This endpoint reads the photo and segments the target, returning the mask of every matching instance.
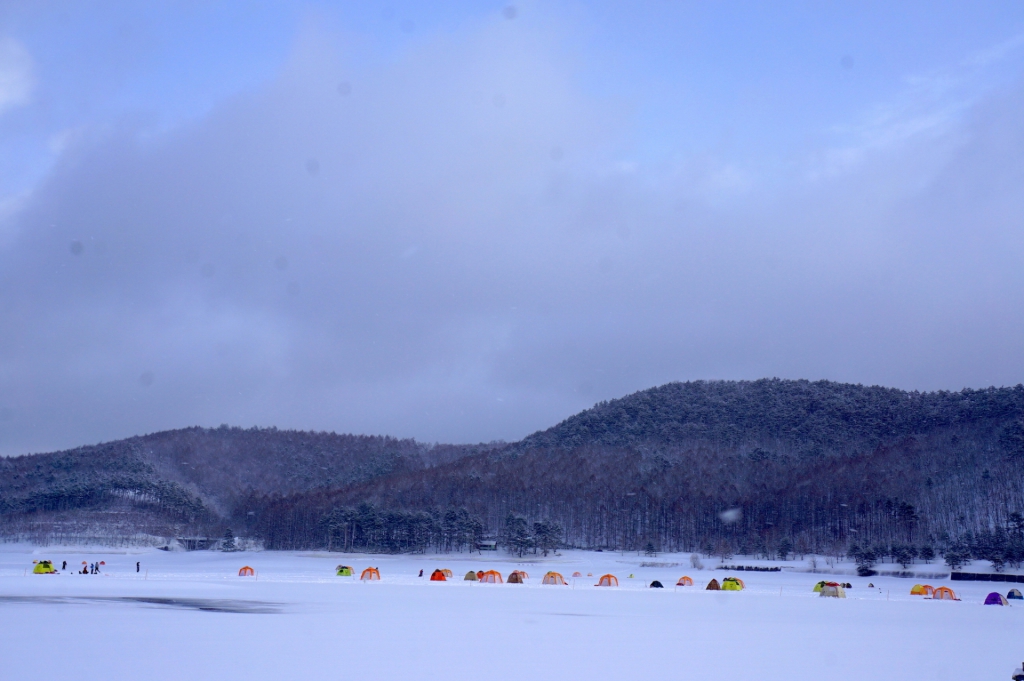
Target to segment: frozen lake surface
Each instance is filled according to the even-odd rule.
[[[518,559],[501,555],[385,556],[311,552],[181,553],[0,545],[0,678],[103,680],[364,678],[445,681],[467,679],[814,679],[1007,679],[1024,658],[1024,603],[1015,607],[982,606],[986,593],[1011,589],[1012,584],[808,573],[806,563],[759,563],[788,566],[782,573],[734,572],[689,567],[689,555],[642,555],[569,551],[558,557]],[[478,584],[461,580],[467,570],[528,571],[527,584]],[[908,595],[915,581],[953,587],[961,602],[933,601]],[[853,583],[846,600],[819,598],[811,589],[820,578]],[[357,569],[378,566],[383,580],[372,584],[333,575],[341,562]],[[743,592],[708,592],[703,586],[728,574],[742,578],[748,587]],[[33,559],[67,560],[69,573],[54,575],[31,575]],[[68,574],[83,562],[106,561],[101,576]],[[540,585],[546,570],[561,571],[571,586]],[[431,583],[426,579],[434,568],[451,568],[455,581]],[[620,578],[618,588],[596,588],[597,578],[608,572]],[[694,579],[696,587],[673,587],[684,573]],[[920,572],[945,573],[941,564],[915,566]],[[236,576],[243,564],[255,568],[256,577]],[[650,590],[647,585],[656,578],[667,588]],[[730,564],[760,564],[737,557]],[[570,580],[573,571],[594,576]]]

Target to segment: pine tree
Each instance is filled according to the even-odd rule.
[[[234,534],[230,528],[226,528],[221,547],[223,551],[233,552],[237,550]]]

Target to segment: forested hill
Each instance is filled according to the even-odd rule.
[[[945,427],[971,427],[982,422],[1012,420],[1024,414],[1024,386],[953,392],[911,392],[875,386],[869,387],[825,381],[766,379],[754,381],[700,381],[668,384],[596,405],[550,428],[527,437],[515,447],[519,450],[554,447],[568,449],[586,445],[625,447],[643,443],[679,444],[690,442],[711,442],[726,446],[749,444],[773,445],[797,452],[842,452],[875,447],[884,442]]]
[[[517,443],[468,446],[426,445],[412,440],[263,429],[189,428],[55,453],[0,459],[0,535],[38,541],[93,540],[220,533],[228,526],[273,548],[335,548],[383,551],[453,550],[468,547],[484,535],[523,545],[557,542],[574,546],[687,550],[717,546],[724,552],[788,544],[823,551],[861,541],[942,546],[1005,529],[1017,517],[1023,555],[1024,483],[1024,387],[923,393],[836,383],[767,379],[757,381],[672,383],[598,405]]]

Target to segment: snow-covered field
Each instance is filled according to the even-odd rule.
[[[933,601],[908,595],[915,580],[892,577],[835,576],[854,585],[845,600],[820,598],[811,589],[824,575],[807,573],[805,563],[790,563],[783,573],[694,571],[687,556],[569,552],[557,557],[518,560],[504,555],[370,556],[364,554],[256,552],[246,553],[83,550],[0,545],[0,679],[150,680],[211,679],[277,680],[339,678],[449,681],[455,679],[864,679],[1007,679],[1024,658],[1024,603],[1015,607],[982,606],[986,593],[1009,590],[1010,584],[919,580],[953,587],[961,602]],[[80,567],[82,561],[106,561],[103,575],[32,575],[32,559],[45,559]],[[530,573],[526,585],[464,583],[465,571],[494,568],[506,575],[517,567]],[[333,575],[338,563],[381,569],[382,581],[374,584]],[[741,577],[748,587],[744,592],[707,592],[706,582],[731,574]],[[570,586],[541,586],[540,577],[547,570],[587,575]],[[455,581],[430,583],[426,578],[435,567],[452,569]],[[612,572],[621,580],[618,588],[595,588],[598,576]],[[673,587],[683,573],[693,577],[696,587]],[[237,577],[242,565],[255,567],[257,577]],[[943,572],[941,564],[917,566],[920,571]],[[640,567],[645,561],[679,566]],[[666,589],[646,588],[656,578]]]

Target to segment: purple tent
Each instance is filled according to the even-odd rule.
[[[1006,605],[1006,599],[1000,594],[996,592],[991,592],[987,597],[984,604],[987,605]]]

